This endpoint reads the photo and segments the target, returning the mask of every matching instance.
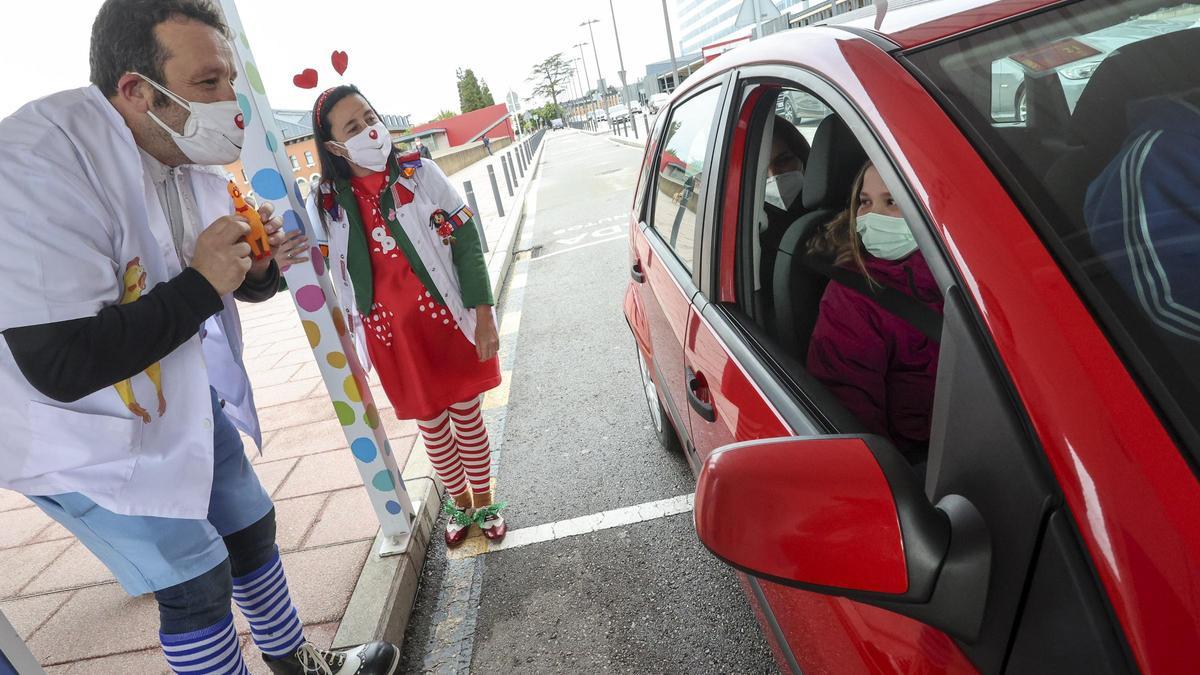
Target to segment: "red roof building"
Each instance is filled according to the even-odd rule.
[[[449,118],[413,127],[405,136],[398,139],[403,141],[413,138],[427,139],[444,137],[447,147],[455,147],[482,140],[485,136],[490,139],[497,139],[516,136],[511,123],[507,105],[502,102],[492,106]]]

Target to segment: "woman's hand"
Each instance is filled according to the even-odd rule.
[[[475,332],[475,342],[477,354],[481,362],[491,359],[498,353],[499,339],[493,308],[489,305],[481,305],[476,308],[477,324]]]

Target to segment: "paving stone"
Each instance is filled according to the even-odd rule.
[[[283,356],[274,364],[274,367],[280,367],[290,365],[301,365],[315,361],[311,348],[306,346],[299,349],[295,349],[283,354]]]
[[[283,564],[288,577],[290,590],[301,619],[310,623],[322,623],[340,620],[344,613],[367,556],[370,552],[372,541],[364,541],[334,546],[310,549],[284,554]]]
[[[158,648],[159,610],[152,594],[131,598],[116,583],[80,589],[27,643],[40,664],[52,665],[92,658]]]
[[[294,365],[275,368],[265,368],[251,372],[251,383],[256,393],[259,388],[281,384],[292,380],[294,375],[303,367]]]
[[[349,448],[343,427],[335,418],[282,429],[273,435],[271,441],[264,450],[264,462],[267,458],[274,459],[310,455],[335,450]]]
[[[19,493],[4,489],[0,489],[0,512],[11,511],[9,510],[25,508],[32,504],[27,497]]]
[[[304,543],[304,548],[374,538],[379,528],[379,521],[366,490],[360,486],[333,493],[316,520],[315,526]]]
[[[58,610],[72,595],[75,591],[64,591],[64,592],[18,599],[0,603],[0,611],[13,626],[22,640],[28,640],[30,636],[41,624]]]
[[[329,452],[303,457],[277,492],[277,498],[281,499],[342,489],[362,485],[363,481],[352,454],[347,451],[336,450]]]
[[[4,570],[0,577],[0,600],[12,597],[72,544],[68,539],[54,542],[41,543],[0,551],[0,570]]]
[[[272,432],[322,420],[336,420],[336,414],[330,401],[326,396],[314,396],[310,398],[288,404],[282,404],[274,406],[266,406],[258,404],[260,421],[264,432]]]
[[[0,512],[0,549],[12,548],[27,543],[54,521],[40,509],[26,501],[28,508]]]
[[[299,381],[323,377],[319,365],[315,362],[310,362],[300,366],[289,379],[291,381]],[[292,366],[285,366],[284,369],[289,368]]]
[[[171,672],[159,648],[126,653],[71,663],[61,670],[55,669],[53,675],[156,675],[170,675]],[[52,675],[50,670],[46,670],[48,675]]]
[[[318,385],[317,381],[310,380],[298,382],[290,382],[272,386],[255,388],[255,404],[260,408],[267,408],[296,402],[307,399]]]
[[[329,494],[318,494],[290,499],[278,500],[274,502],[276,511],[277,533],[276,538],[279,548],[284,551],[291,551],[299,548],[328,499]]]
[[[254,469],[261,483],[268,494],[273,496],[298,460],[294,458],[274,461],[264,461],[255,465]]]
[[[30,541],[30,543],[37,543],[67,539],[75,537],[68,529],[56,522],[52,522],[50,525]]]
[[[113,581],[113,576],[108,570],[82,543],[74,541],[69,548],[22,590],[23,596]]]

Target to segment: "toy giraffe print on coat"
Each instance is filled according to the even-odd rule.
[[[119,304],[126,304],[131,303],[139,299],[146,287],[146,273],[140,262],[140,258],[135,257],[127,265],[123,279],[123,293]],[[134,393],[131,378],[113,385],[121,399],[132,413],[142,419],[145,424],[150,424],[152,415],[137,402]],[[144,372],[154,385],[158,396],[158,414],[160,418],[165,412],[167,404],[163,391],[161,376],[161,368],[159,363],[155,363],[147,368]]]

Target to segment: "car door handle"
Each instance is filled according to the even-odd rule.
[[[698,374],[688,366],[686,370],[688,399],[691,406],[701,418],[709,422],[715,422],[716,418],[715,408],[711,402],[704,399],[709,398],[707,386],[702,375]],[[701,392],[704,392],[704,398],[701,397]]]
[[[641,266],[640,262],[635,262],[631,269],[631,276],[634,281],[640,284],[645,282],[645,276]]]

